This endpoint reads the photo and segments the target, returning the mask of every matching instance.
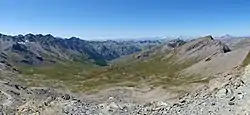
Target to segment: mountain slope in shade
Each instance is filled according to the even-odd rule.
[[[0,34],[0,43],[1,61],[11,63],[18,65],[45,65],[54,64],[58,62],[65,61],[69,61],[86,62],[84,61],[92,62],[98,65],[107,65],[107,61],[118,58],[124,55],[128,55],[137,52],[141,51],[149,47],[153,47],[163,42],[157,40],[137,41],[136,42],[130,41],[119,41],[121,42],[113,41],[88,41],[84,40],[74,37],[68,39],[56,38],[49,34],[45,35],[38,34],[38,35],[29,34],[25,35],[11,36]]]

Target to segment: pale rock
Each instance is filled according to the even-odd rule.
[[[222,98],[226,96],[227,94],[227,90],[224,88],[220,89],[216,94],[216,97]]]

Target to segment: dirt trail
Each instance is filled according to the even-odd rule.
[[[1,93],[7,97],[7,99],[3,101],[2,105],[5,106],[9,106],[13,103],[12,102],[13,97],[9,94],[1,89],[0,92]],[[7,83],[4,81],[0,81],[0,85],[1,84]]]
[[[7,96],[7,99],[1,104],[4,106],[10,106],[12,103],[12,99],[13,97],[9,94],[3,91],[0,91],[2,93],[6,96]]]

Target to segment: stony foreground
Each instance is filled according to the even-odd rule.
[[[9,82],[3,81],[0,82],[0,101],[1,105],[0,108],[1,114],[20,114],[27,115],[31,114],[36,115],[36,114],[45,115],[115,115],[172,115],[214,115],[221,114],[226,115],[235,114],[242,115],[246,115],[250,114],[250,70],[250,66],[248,66],[242,74],[238,73],[237,74],[229,73],[223,76],[210,81],[210,84],[202,86],[197,90],[191,93],[186,93],[185,95],[174,101],[158,101],[143,103],[136,103],[136,101],[128,100],[123,100],[130,95],[126,95],[127,91],[117,91],[117,93],[107,97],[100,99],[101,98],[86,97],[58,91],[48,88],[30,88],[24,87],[20,85]]]

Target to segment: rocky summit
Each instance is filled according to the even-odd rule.
[[[0,34],[0,115],[89,115],[232,115],[245,115],[250,114],[250,94],[249,90],[250,86],[250,58],[249,49],[248,38],[231,38],[235,40],[224,40],[232,36],[220,39],[207,36],[185,41],[181,39],[163,40],[144,40],[114,41],[110,40],[104,41],[87,41],[76,37],[68,38],[60,38],[50,35],[32,34],[12,36]]]

